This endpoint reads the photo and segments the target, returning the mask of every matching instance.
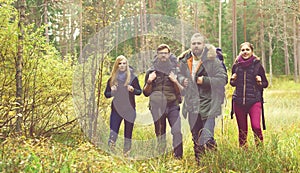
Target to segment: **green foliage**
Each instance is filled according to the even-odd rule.
[[[26,9],[31,12],[26,21],[35,21],[36,25],[32,24],[25,26],[23,61],[23,137],[17,137],[10,133],[14,128],[16,110],[18,106],[15,102],[15,60],[17,52],[18,26],[18,12],[13,6],[14,0],[0,0],[0,43],[0,137],[0,172],[149,172],[298,172],[300,159],[299,153],[300,119],[299,110],[300,105],[299,96],[300,85],[294,83],[290,76],[275,76],[272,80],[272,86],[265,90],[265,110],[267,129],[264,133],[264,148],[255,148],[250,128],[249,131],[249,150],[244,150],[237,147],[237,126],[235,120],[229,119],[231,96],[234,89],[227,84],[226,88],[227,105],[224,110],[224,118],[217,121],[216,134],[218,145],[218,152],[208,152],[203,155],[200,166],[196,166],[192,145],[191,136],[185,136],[184,147],[184,159],[175,161],[171,153],[164,156],[143,160],[138,160],[110,155],[105,152],[105,148],[98,148],[90,143],[80,131],[84,128],[75,123],[77,119],[74,114],[72,98],[72,80],[75,75],[73,71],[74,58],[72,53],[73,49],[66,50],[65,44],[67,36],[63,37],[59,36],[62,42],[57,44],[59,52],[51,43],[47,43],[43,35],[45,30],[40,21],[43,1],[27,1],[30,6]],[[108,126],[111,99],[104,99],[103,92],[111,70],[111,66],[116,56],[122,54],[128,57],[131,64],[137,63],[136,59],[130,58],[139,52],[146,50],[155,50],[158,44],[165,43],[170,45],[173,53],[177,55],[181,53],[181,45],[168,37],[157,34],[153,36],[139,36],[123,42],[116,47],[104,61],[102,85],[98,87],[99,73],[95,74],[95,90],[93,98],[97,99],[100,92],[100,104],[98,108],[102,119],[98,118],[98,122],[103,120]],[[182,2],[184,11],[179,11],[179,1],[156,1],[156,8],[149,10],[150,14],[160,14],[179,17],[192,25],[207,37],[212,44],[217,45],[218,11],[219,1],[204,1],[200,3],[196,0]],[[117,20],[141,14],[140,1],[132,0],[117,7],[109,1],[85,1],[83,5],[84,12],[83,31],[84,43],[97,32]],[[228,55],[226,60],[227,68],[231,68],[232,61],[231,28],[231,2],[223,3],[222,30],[222,50]],[[275,31],[274,27],[276,23],[272,20],[265,21],[266,31],[274,30],[274,36],[273,73],[282,74],[284,70],[281,34],[282,27]],[[258,13],[257,2],[249,1],[247,8],[247,39],[257,45],[256,53],[259,53],[257,30],[259,26],[256,18],[250,18],[250,14],[255,17]],[[146,126],[136,124],[133,137],[142,140],[155,138],[153,124]],[[50,8],[49,20],[57,22],[59,27],[66,31],[64,22],[70,18],[56,19],[55,15],[66,14],[69,9],[65,5],[63,8]],[[238,42],[243,42],[243,24],[242,15],[244,9],[238,7]],[[172,35],[177,28],[171,23],[164,21],[151,21],[159,28],[168,28],[168,35]],[[148,111],[148,98],[139,95],[136,99],[138,105],[137,112],[143,112]],[[264,6],[266,18],[276,15],[275,4]],[[139,79],[142,88],[144,82],[144,74],[140,74]],[[102,127],[98,127],[101,133],[107,134],[109,130]],[[182,119],[183,129],[188,128],[186,120]],[[288,31],[291,31],[291,21],[288,21]],[[101,136],[101,141],[107,141],[106,136]],[[145,45],[141,43],[144,38],[149,45]],[[147,150],[147,146],[137,146],[141,149]],[[120,135],[124,134],[122,125],[120,129]],[[122,148],[122,142],[117,142],[118,147]],[[135,32],[133,27],[127,32]],[[280,16],[278,22],[282,24]],[[88,104],[86,100],[81,104]],[[117,154],[122,154],[121,149]],[[222,127],[220,120],[224,123]]]
[[[57,50],[51,45],[46,42],[43,33],[44,28],[37,28],[33,25],[27,25],[24,30],[23,57],[22,81],[23,85],[23,101],[24,105],[23,110],[23,131],[24,135],[38,136],[41,135],[48,135],[55,132],[61,128],[65,128],[64,124],[75,119],[73,115],[73,109],[68,106],[72,103],[71,91],[73,70],[71,64],[71,59],[66,58],[62,60]],[[0,49],[1,54],[0,71],[1,69],[0,80],[0,118],[2,121],[0,127],[5,127],[2,133],[6,136],[13,130],[15,121],[15,110],[17,107],[15,100],[15,60],[17,53],[17,22],[18,24],[17,10],[8,4],[2,4],[8,8],[0,8],[1,17],[6,17],[1,20],[1,25],[9,30],[0,30],[0,42],[3,43]]]
[[[273,87],[265,90],[265,112],[267,128],[264,132],[264,146],[260,148],[255,147],[254,140],[252,136],[252,132],[249,127],[249,146],[248,150],[238,148],[238,140],[237,123],[229,118],[227,110],[230,109],[230,104],[226,106],[223,121],[223,126],[221,126],[221,119],[217,119],[216,133],[216,137],[218,144],[218,150],[215,152],[207,152],[202,156],[200,166],[197,166],[194,157],[192,140],[189,134],[184,140],[184,158],[181,160],[175,160],[170,153],[164,156],[142,160],[133,160],[119,156],[110,155],[99,148],[89,143],[81,132],[78,130],[72,135],[68,134],[54,135],[53,138],[38,138],[30,139],[23,137],[18,137],[8,138],[2,141],[0,147],[0,172],[104,172],[297,172],[299,168],[300,158],[299,152],[300,147],[299,140],[300,134],[299,95],[300,86],[294,83],[286,76],[275,78]],[[150,134],[154,134],[154,127],[142,128],[139,126],[135,126],[133,138],[145,139]],[[149,98],[137,97],[138,104],[147,103],[148,99]],[[143,75],[139,75],[140,83],[143,84]],[[186,120],[182,119],[183,127],[185,129]],[[285,85],[289,87],[289,90],[280,88]]]

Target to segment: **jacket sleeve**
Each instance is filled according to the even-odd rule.
[[[269,83],[268,82],[267,77],[266,79],[266,74],[264,69],[262,65],[259,69],[258,75],[259,74],[261,76],[262,80],[262,86],[263,88],[267,88]]]
[[[146,97],[150,96],[150,95],[152,92],[152,84],[148,84],[147,81],[148,80],[150,71],[148,71],[145,76],[145,80],[143,89],[143,93]]]
[[[231,78],[230,79],[230,85],[234,87],[236,86],[236,78],[235,80]],[[231,77],[235,72],[236,74],[237,66],[235,63],[232,67],[232,72]]]
[[[219,60],[215,59],[212,63],[213,63],[211,68],[214,68],[210,70],[208,69],[211,67],[205,67],[208,71],[208,76],[204,76],[203,83],[202,85],[206,87],[211,86],[209,87],[215,88],[224,87],[228,82],[228,77],[226,72]],[[209,72],[210,71],[212,72]]]
[[[182,60],[179,60],[178,65],[178,71],[177,76],[178,82],[182,85],[185,78],[187,78],[186,74],[184,73],[187,71],[187,67],[188,68],[186,63],[182,62]]]
[[[137,77],[134,77],[136,78],[132,81],[132,85],[134,89],[134,95],[141,95],[142,91]]]
[[[110,82],[110,78],[107,82],[106,87],[104,94],[106,98],[110,98],[113,97],[111,90],[111,88],[109,84]]]

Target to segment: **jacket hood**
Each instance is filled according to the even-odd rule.
[[[211,60],[215,59],[217,55],[216,50],[216,49],[213,45],[209,44],[206,44],[203,51],[207,51],[207,58],[205,59]],[[187,58],[187,59],[191,57],[192,56],[191,51],[191,49],[188,49],[178,56],[179,59]]]
[[[175,55],[171,53],[169,58],[172,63],[177,63],[177,59]],[[158,58],[157,55],[155,55],[153,60],[153,64],[154,64],[158,62]]]
[[[173,68],[177,66],[177,59],[175,55],[171,53],[169,58],[171,63],[173,66]],[[152,63],[153,61],[152,66],[147,70],[154,70],[154,67],[156,63],[158,63],[159,60],[158,59],[157,55],[155,55],[153,60]]]

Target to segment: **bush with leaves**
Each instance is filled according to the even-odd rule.
[[[76,120],[72,107],[72,82],[73,68],[71,64],[71,58],[62,59],[59,53],[54,46],[46,42],[44,35],[43,37],[44,27],[38,28],[33,24],[24,27],[25,32],[24,36],[23,69],[22,73],[23,89],[23,101],[24,105],[23,110],[22,133],[26,136],[48,136],[54,133],[60,133],[71,130]],[[16,74],[15,65],[17,53],[18,27],[18,11],[12,5],[13,1],[6,1],[1,3],[1,6],[6,8],[0,8],[0,37],[1,46],[0,49],[0,112],[0,125],[2,138],[8,135],[15,129],[16,114],[15,110],[17,107],[15,100],[16,87],[15,74]]]

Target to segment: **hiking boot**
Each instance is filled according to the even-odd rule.
[[[115,142],[113,140],[109,140],[108,143],[109,149],[113,154],[115,151]]]
[[[211,150],[216,151],[217,149],[217,145],[216,141],[212,138],[208,140],[205,145],[206,145],[206,149],[208,150]]]
[[[194,146],[195,157],[198,167],[200,164],[201,157],[204,153],[205,155],[205,146],[201,145],[198,145]]]

